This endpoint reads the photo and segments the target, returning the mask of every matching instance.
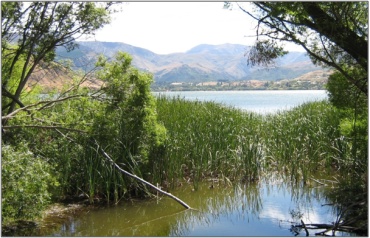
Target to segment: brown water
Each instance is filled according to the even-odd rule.
[[[324,197],[324,187],[302,186],[294,187],[282,181],[262,181],[255,184],[241,184],[237,186],[227,186],[223,183],[214,183],[214,187],[210,189],[211,182],[201,183],[198,191],[193,191],[192,186],[183,186],[171,192],[199,211],[185,209],[175,201],[167,197],[162,197],[158,199],[140,200],[123,203],[119,205],[102,208],[88,212],[76,218],[72,218],[67,222],[56,228],[53,232],[46,234],[48,236],[292,236],[297,234],[291,230],[293,224],[300,224],[300,218],[306,223],[324,223],[329,224],[336,220],[336,215],[331,206],[321,206],[329,202]],[[335,232],[337,236],[352,235],[348,233]],[[298,231],[300,236],[306,236],[305,230]],[[321,230],[311,230],[310,235]]]

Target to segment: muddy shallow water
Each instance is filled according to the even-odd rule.
[[[51,231],[42,234],[48,236],[296,236],[307,236],[303,229],[292,229],[292,225],[300,224],[301,220],[305,223],[321,223],[330,224],[336,220],[336,213],[332,207],[324,204],[329,203],[323,193],[325,189],[331,189],[313,183],[309,186],[299,186],[294,188],[283,181],[276,180],[273,182],[264,180],[254,184],[240,184],[236,186],[228,186],[223,183],[206,182],[201,184],[196,192],[191,185],[182,186],[171,192],[197,210],[185,210],[180,204],[168,197],[162,197],[158,199],[138,200],[122,203],[116,206],[104,207],[85,212],[76,217],[72,217]],[[356,234],[336,232],[336,236],[347,236]],[[310,236],[322,230],[310,230]]]

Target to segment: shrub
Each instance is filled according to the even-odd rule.
[[[27,145],[23,143],[19,143],[17,147],[2,144],[2,220],[6,222],[18,219],[31,219],[39,215],[43,208],[49,203],[51,196],[48,190],[49,190],[50,185],[57,185],[56,181],[49,173],[50,168],[48,164],[40,158],[35,156],[28,150]]]

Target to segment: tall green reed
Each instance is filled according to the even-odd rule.
[[[171,179],[182,177],[186,180],[193,181],[194,185],[205,177],[226,178],[233,180],[244,178],[249,180],[252,179],[258,179],[258,168],[260,164],[261,156],[260,145],[258,135],[260,116],[256,114],[243,112],[234,108],[230,108],[211,102],[187,101],[178,97],[172,99],[161,96],[157,98],[158,114],[158,120],[161,121],[168,131],[168,139],[166,143],[166,164],[170,174],[175,177]]]
[[[302,179],[306,181],[312,172],[325,169],[332,170],[338,168],[337,158],[342,154],[340,146],[344,146],[339,139],[340,135],[338,128],[339,122],[338,111],[328,103],[324,102],[313,102],[304,104],[289,111],[281,112],[274,115],[265,116],[265,124],[264,143],[266,146],[266,156],[271,164],[279,170],[287,172],[292,180]]]
[[[180,98],[168,98],[161,96],[157,98],[158,118],[168,130],[168,139],[166,143],[166,154],[163,167],[172,182],[179,178],[183,178],[187,181],[192,181],[196,187],[197,182],[206,177],[211,177],[232,180],[245,180],[250,181],[258,179],[263,172],[279,171],[294,182],[306,181],[317,171],[329,171],[338,170],[342,164],[341,159],[345,157],[347,142],[340,136],[338,111],[327,102],[319,102],[307,103],[288,111],[284,111],[264,116],[257,114],[243,111],[211,102],[188,101]]]

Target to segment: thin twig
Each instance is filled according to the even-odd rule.
[[[69,128],[58,126],[51,126],[33,125],[12,125],[10,126],[2,126],[2,129],[9,129],[22,128],[26,127],[27,128],[32,128],[49,129],[56,129],[72,131],[77,132],[84,133],[88,133],[85,131],[77,129]]]

